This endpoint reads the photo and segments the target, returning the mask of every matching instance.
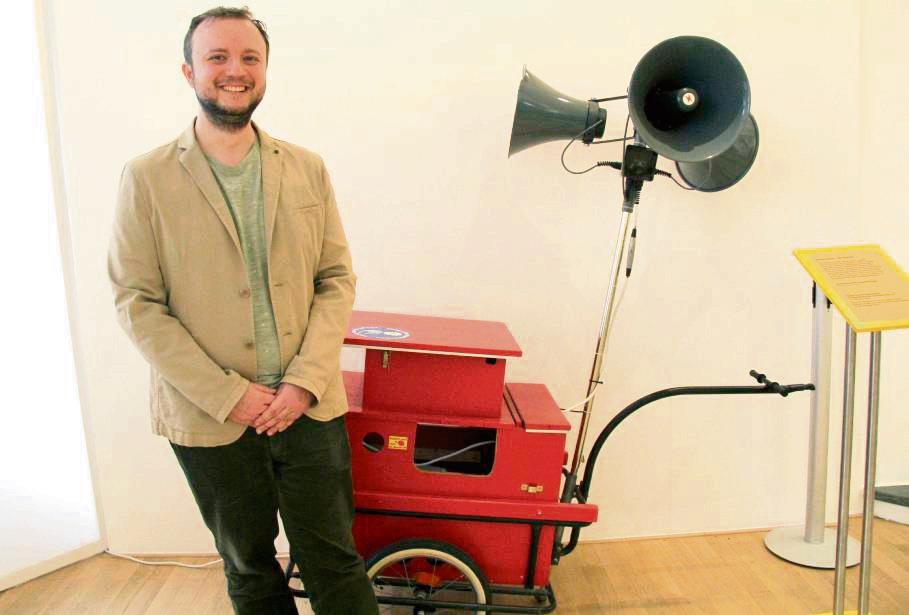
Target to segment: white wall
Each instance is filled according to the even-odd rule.
[[[0,388],[3,392],[4,427],[0,433],[0,591],[103,550],[77,384],[77,367],[70,325],[77,313],[72,301],[68,306],[66,288],[72,285],[72,263],[66,212],[56,186],[54,147],[48,147],[48,135],[54,134],[53,104],[45,106],[44,54],[39,52],[42,23],[36,27],[32,3],[15,3],[8,8],[9,22],[19,24],[8,36],[5,44],[17,50],[17,61],[7,66],[6,77],[17,93],[0,100],[0,115],[8,119],[5,128],[7,144],[0,153],[0,180],[4,188],[5,222],[0,229],[0,270],[5,288],[0,310],[4,351],[0,356]]]
[[[905,78],[909,53],[909,5],[899,0],[874,0],[862,4],[861,145],[862,196],[860,200],[861,226],[864,237],[870,242],[880,243],[905,270],[909,270],[909,214],[905,192],[906,165],[909,160],[909,114],[905,108],[909,96],[909,85]],[[879,422],[878,485],[906,484],[909,480],[909,456],[907,452],[907,435],[909,431],[909,383],[904,369],[909,363],[909,332],[904,330],[882,333],[882,354],[881,413]],[[865,422],[863,397],[861,423]],[[861,365],[866,373],[867,365]]]
[[[564,405],[584,396],[619,215],[620,185],[615,172],[605,170],[577,177],[560,170],[560,144],[537,147],[506,160],[517,84],[524,64],[554,87],[579,98],[622,94],[635,63],[652,45],[676,34],[698,34],[719,40],[735,52],[749,72],[762,149],[751,174],[738,187],[715,195],[684,192],[665,179],[647,186],[642,199],[635,273],[624,295],[593,425],[595,433],[624,405],[649,391],[677,385],[747,383],[750,367],[787,382],[809,378],[810,284],[792,256],[792,248],[876,240],[860,213],[860,204],[886,218],[900,211],[884,199],[863,199],[860,168],[860,3],[656,2],[644,19],[587,2],[497,2],[353,2],[338,6],[259,1],[251,7],[268,25],[273,44],[268,94],[256,117],[269,133],[320,151],[332,172],[360,279],[357,308],[507,321],[526,355],[509,365],[508,380],[545,382]],[[213,546],[165,440],[150,435],[147,414],[147,368],[115,323],[104,263],[117,180],[124,161],[175,137],[195,113],[195,100],[179,74],[181,39],[191,16],[208,8],[210,3],[167,0],[153,5],[102,1],[52,4],[66,173],[78,277],[79,331],[93,346],[85,371],[98,472],[111,549],[138,552],[211,551]],[[600,460],[593,495],[602,521],[585,533],[585,539],[720,530],[798,523],[803,515],[807,449],[808,396],[668,400],[641,412],[619,430]],[[906,482],[909,469],[894,449],[909,430],[904,422],[881,446],[881,476]],[[619,156],[618,147],[570,151],[573,166]],[[606,136],[618,136],[624,124],[625,105],[612,103]],[[905,355],[906,335],[888,335],[885,360]],[[897,380],[898,361],[889,361],[884,382]],[[900,400],[887,397],[882,412],[896,414]]]

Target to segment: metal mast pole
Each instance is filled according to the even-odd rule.
[[[610,271],[609,282],[600,325],[599,335],[586,396],[590,396],[594,389],[600,382],[603,361],[605,357],[608,336],[612,319],[618,281],[629,229],[629,219],[634,207],[633,200],[626,199],[622,209],[622,214],[614,253]],[[583,408],[582,420],[571,466],[572,483],[576,482],[577,471],[583,460],[583,450],[587,434],[594,399],[590,398],[585,404]]]

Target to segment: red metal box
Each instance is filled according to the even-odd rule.
[[[418,538],[446,542],[469,554],[492,583],[523,585],[528,582],[528,570],[534,570],[530,584],[539,587],[548,584],[555,524],[568,522],[591,523],[597,518],[596,506],[559,503],[561,471],[565,456],[565,441],[570,425],[543,384],[508,384],[500,400],[499,415],[495,418],[396,412],[391,414],[362,406],[364,374],[345,371],[344,376],[350,409],[346,419],[352,454],[352,470],[357,512],[353,530],[358,549],[367,559],[381,548],[405,539]],[[539,525],[539,542],[534,548],[532,526]],[[429,467],[420,467],[428,460],[445,459]]]
[[[413,413],[496,418],[500,415],[507,357],[521,357],[521,350],[504,323],[485,321],[358,311],[354,311],[345,344],[367,348],[360,405],[365,409],[396,413]]]
[[[507,396],[500,398],[498,417],[492,418],[426,414],[390,413],[363,408],[361,402],[363,374],[345,371],[344,376],[350,410],[347,416],[347,426],[352,452],[354,488],[358,490],[460,497],[506,499],[543,502],[557,502],[560,492],[561,470],[565,457],[565,439],[570,426],[543,384],[507,384]],[[432,464],[428,462],[447,455],[447,460]]]

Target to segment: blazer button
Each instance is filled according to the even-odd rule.
[[[246,288],[243,289],[239,291],[239,295],[244,298],[246,298],[250,296],[250,290]]]
[[[255,346],[254,342],[250,341],[246,341],[244,345],[246,349],[253,349]]]

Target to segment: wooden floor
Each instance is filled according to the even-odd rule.
[[[806,615],[832,610],[833,573],[795,566],[772,556],[763,545],[763,533],[735,534],[582,544],[553,571],[552,581],[559,603],[557,613],[568,615],[607,614],[635,615],[652,614],[744,614],[753,613]],[[208,569],[144,566],[102,554],[0,593],[0,614],[93,614],[111,613],[179,615],[231,614],[223,573],[218,565]],[[874,615],[909,615],[909,527],[876,519],[874,533],[871,607]],[[849,570],[847,581],[847,608],[854,609],[858,583],[858,566]],[[181,558],[188,563],[199,563],[210,558]],[[308,605],[300,604],[300,613],[309,613]]]

